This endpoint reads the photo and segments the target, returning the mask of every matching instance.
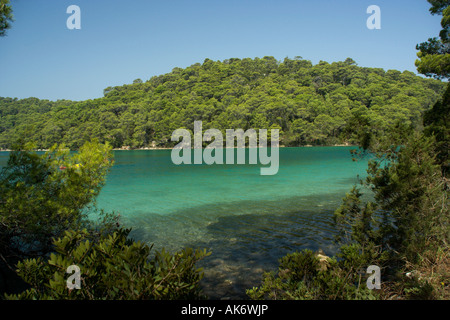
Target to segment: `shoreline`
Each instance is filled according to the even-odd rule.
[[[116,151],[125,151],[146,150],[171,150],[175,148],[176,147],[146,147],[136,148],[126,147],[123,147],[119,148],[114,148],[111,150]],[[278,147],[281,148],[299,148],[320,147],[358,147],[357,145],[345,144],[337,144],[333,145],[318,145],[314,146],[312,145],[290,146],[288,147],[283,145]],[[34,151],[41,152],[45,152],[50,150],[48,149],[35,149],[37,150],[32,150]],[[10,152],[14,150],[8,149],[0,149],[0,152]],[[239,147],[235,146],[231,148],[237,148]],[[228,147],[224,147],[224,149],[230,148]],[[193,147],[190,149],[194,149]],[[248,148],[250,147],[246,147],[244,148]],[[256,147],[259,148],[261,147]],[[201,148],[204,149],[206,148]]]
[[[280,145],[279,148],[293,148],[314,147],[359,147],[356,145],[349,144],[347,143],[343,143],[345,144],[324,145],[310,145],[290,146]],[[114,148],[111,150],[116,151],[122,151],[141,150],[168,150],[175,149],[175,145],[174,147],[146,147],[136,148],[126,147],[127,146],[120,148]],[[230,148],[238,148],[236,145]],[[226,149],[231,147],[226,147],[226,146],[222,149]],[[245,149],[249,148],[246,145]],[[191,147],[191,149],[196,149],[193,147]],[[256,148],[260,148],[259,146]],[[202,149],[206,149],[204,148],[202,147]]]

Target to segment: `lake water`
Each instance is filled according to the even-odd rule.
[[[202,283],[204,293],[212,299],[246,299],[245,289],[259,285],[263,271],[276,270],[279,258],[289,253],[307,248],[313,250],[321,249],[328,255],[334,255],[337,248],[333,241],[335,230],[333,226],[333,213],[345,195],[357,181],[358,174],[364,176],[368,162],[352,162],[350,152],[351,147],[305,147],[301,148],[279,148],[279,173],[271,176],[260,175],[261,165],[174,165],[171,160],[171,150],[151,150],[115,151],[115,163],[98,198],[98,206],[106,211],[120,213],[123,225],[133,228],[131,235],[134,239],[149,242],[157,250],[163,247],[172,252],[184,247],[205,248],[213,253],[202,261],[199,266],[204,267],[205,277]],[[0,166],[6,165],[9,152],[0,152]]]
[[[260,175],[261,165],[174,165],[171,160],[171,150],[151,150],[115,151],[115,164],[98,199],[98,207],[121,214],[123,225],[133,228],[132,237],[153,244],[155,249],[165,248],[173,252],[186,246],[208,249],[213,253],[201,262],[206,276],[202,282],[205,294],[213,299],[227,298],[236,299],[246,298],[245,289],[259,285],[263,271],[276,270],[279,258],[291,252],[307,248],[314,250],[321,248],[326,254],[333,255],[337,248],[332,239],[335,233],[332,216],[344,196],[357,181],[357,174],[364,175],[368,162],[352,162],[350,152],[351,147],[307,147],[303,148],[279,148],[280,161],[278,174],[271,176]]]

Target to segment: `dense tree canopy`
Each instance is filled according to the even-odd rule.
[[[150,146],[154,143],[158,146],[170,146],[170,136],[175,129],[184,128],[193,130],[194,120],[203,120],[203,129],[216,128],[223,131],[230,128],[255,129],[277,127],[281,128],[281,143],[285,145],[332,144],[348,141],[348,137],[343,135],[343,129],[351,116],[357,114],[366,116],[379,123],[379,127],[388,128],[397,120],[419,126],[421,114],[432,106],[443,92],[444,84],[439,81],[416,76],[412,72],[359,67],[349,58],[342,62],[329,63],[322,61],[315,65],[298,57],[292,59],[286,58],[281,62],[272,57],[239,59],[235,58],[219,61],[206,60],[183,69],[175,67],[170,73],[153,77],[145,82],[137,78],[132,84],[105,88],[103,98],[78,102],[61,100],[55,102],[33,98],[24,99],[0,98],[0,148],[9,148],[11,142],[23,135],[36,143],[39,148],[47,148],[61,141],[74,150],[92,138],[98,138],[101,143],[108,142],[116,148],[126,145],[134,148]]]

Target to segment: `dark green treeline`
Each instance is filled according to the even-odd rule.
[[[147,81],[136,79],[132,84],[105,88],[103,98],[78,102],[65,100],[51,101],[34,98],[22,99],[0,98],[0,148],[6,149],[21,136],[36,143],[38,148],[48,148],[57,143],[64,143],[74,150],[93,138],[98,138],[100,143],[109,142],[115,149],[126,145],[134,148],[154,146],[166,147],[174,145],[170,140],[172,132],[179,128],[193,129],[194,120],[203,120],[203,130],[210,128],[224,129],[273,128],[280,129],[281,144],[287,146],[310,145],[328,145],[353,141],[345,133],[344,127],[354,116],[369,118],[381,129],[389,129],[396,121],[421,127],[421,115],[433,105],[443,93],[445,84],[441,81],[423,78],[411,72],[360,67],[350,57],[342,62],[329,63],[322,61],[315,65],[301,57],[289,58],[279,61],[272,57],[239,59],[235,58],[219,61],[206,60],[186,68],[175,68],[169,73],[153,77]]]

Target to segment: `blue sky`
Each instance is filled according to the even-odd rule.
[[[416,56],[415,45],[439,34],[440,29],[440,17],[431,15],[428,10],[430,6],[426,0],[191,0],[69,0],[11,0],[14,12],[15,20],[6,37],[0,38],[0,96],[4,97],[83,100],[103,97],[103,88],[131,83],[135,79],[149,80],[152,76],[170,72],[175,67],[186,67],[205,59],[220,60],[235,58],[274,56],[278,60],[300,56],[317,64],[320,60],[331,62],[353,58],[359,66],[417,72],[414,63]],[[65,24],[69,16],[65,11],[69,5],[78,5],[81,10],[81,30],[69,30]],[[370,15],[365,12],[370,5],[378,5],[381,10],[381,30],[369,30],[365,24]]]

